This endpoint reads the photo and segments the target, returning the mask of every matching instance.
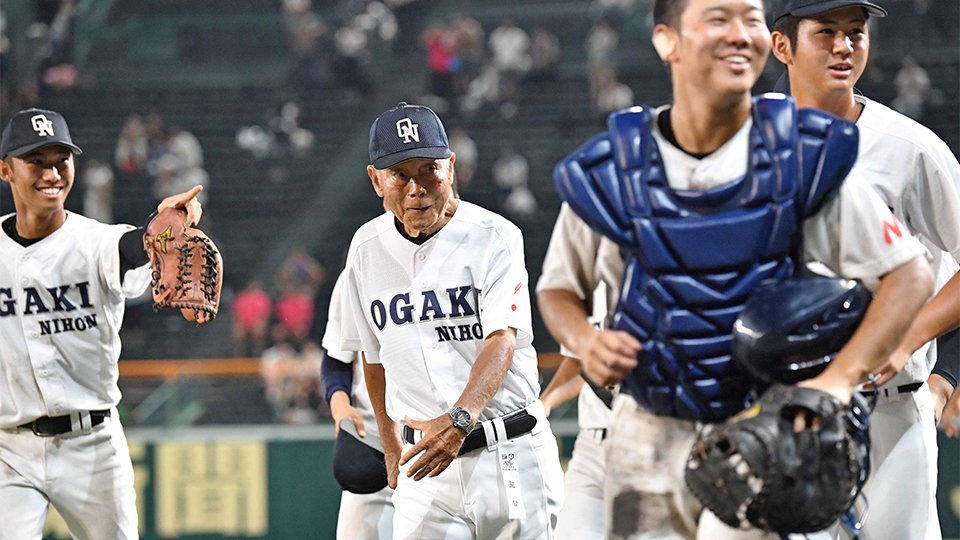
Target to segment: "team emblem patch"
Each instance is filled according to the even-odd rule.
[[[419,124],[414,124],[410,118],[404,118],[396,123],[398,136],[402,138],[404,143],[408,144],[414,141],[420,143],[419,130]]]
[[[38,136],[54,136],[53,123],[43,114],[32,116],[31,120],[32,126]]]
[[[162,253],[167,253],[167,241],[172,239],[172,226],[168,225],[166,229],[156,236],[155,241],[160,244],[160,249]]]

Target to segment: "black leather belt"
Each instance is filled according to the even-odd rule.
[[[525,409],[503,417],[504,426],[508,440],[518,437],[527,433],[531,432],[537,423],[536,417],[530,414]],[[468,452],[488,446],[484,430],[481,426],[476,426],[466,437],[457,455],[462,455]],[[403,426],[402,434],[405,441],[410,444],[415,444],[415,430],[407,426]]]
[[[73,431],[73,426],[70,414],[56,417],[43,416],[33,421],[17,426],[21,429],[27,429],[31,430],[33,434],[43,437],[47,437],[59,435]],[[80,429],[89,428],[103,423],[105,419],[111,415],[110,410],[95,410],[89,412],[90,422],[89,426],[80,425]]]
[[[896,389],[896,394],[906,394],[915,392],[922,386],[923,382],[917,382],[898,386]],[[877,391],[869,390],[862,390],[861,394],[866,397],[872,397],[877,394]],[[879,392],[888,398],[892,389],[885,388],[881,388]]]

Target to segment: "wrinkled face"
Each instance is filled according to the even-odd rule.
[[[681,16],[679,29],[669,28],[663,31],[674,33],[673,54],[668,56],[675,83],[694,88],[706,94],[735,94],[749,92],[762,71],[770,51],[770,35],[765,20],[762,0],[690,0]]]
[[[793,79],[807,87],[815,89],[820,93],[831,92],[850,93],[865,69],[869,53],[869,31],[866,13],[862,7],[852,6],[832,11],[812,18],[804,18],[799,21],[797,32],[797,42],[791,50],[785,39],[778,35],[776,39],[776,54],[789,68]]]
[[[75,167],[73,154],[69,148],[59,145],[50,145],[33,151],[20,157],[9,157],[0,162],[0,176],[10,183],[16,207],[18,212],[28,211],[41,213],[63,209],[66,198],[74,183]]]
[[[368,166],[368,174],[378,195],[383,199],[384,208],[394,214],[403,224],[407,234],[414,237],[431,234],[440,229],[449,220],[449,216],[445,216],[445,210],[454,198],[452,189],[455,155],[445,159],[412,159],[404,161],[386,169],[376,169],[372,166]]]

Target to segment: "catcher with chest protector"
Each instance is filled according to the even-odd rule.
[[[846,422],[832,405],[853,403],[854,390],[889,357],[931,291],[933,279],[921,245],[906,233],[885,239],[882,230],[900,225],[862,176],[850,170],[858,146],[854,124],[811,110],[798,111],[792,101],[776,94],[753,98],[750,93],[770,52],[770,37],[761,0],[657,0],[654,4],[653,48],[669,67],[674,99],[663,108],[635,107],[610,115],[607,131],[592,138],[555,167],[554,178],[563,199],[584,222],[620,246],[626,265],[611,326],[599,332],[583,323],[565,325],[558,334],[569,336],[566,345],[583,360],[585,371],[598,385],[622,381],[605,442],[607,469],[604,497],[611,520],[607,533],[611,538],[693,537],[716,539],[776,537],[761,520],[729,519],[714,507],[706,511],[684,481],[688,455],[704,424],[722,424],[752,403],[754,380],[730,357],[731,330],[747,299],[766,280],[782,281],[809,262],[820,262],[838,276],[859,280],[875,294],[858,329],[821,374],[801,382],[793,404],[779,409],[779,414],[798,423],[790,431],[818,438],[817,421]],[[799,513],[809,509],[797,503],[789,510]],[[776,533],[791,533],[792,524]]]

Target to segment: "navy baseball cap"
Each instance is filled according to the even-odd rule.
[[[450,157],[451,153],[447,136],[443,124],[434,111],[427,107],[400,102],[397,106],[383,113],[374,121],[370,129],[369,152],[370,163],[377,169],[384,169],[406,160],[418,158],[427,159],[442,159]]]
[[[344,421],[338,434],[334,446],[332,463],[334,478],[344,490],[358,494],[370,494],[381,490],[388,485],[388,477],[386,469],[384,453],[364,443],[346,429],[343,429]]]
[[[81,154],[82,150],[73,143],[66,121],[61,114],[54,111],[33,108],[20,111],[13,116],[3,130],[0,142],[0,160],[9,156],[19,157],[39,148],[46,146],[59,144],[70,148],[74,154]]]
[[[884,17],[888,14],[885,9],[875,3],[865,0],[774,0],[774,7],[773,11],[774,21],[788,15],[799,17],[808,17],[851,6],[859,6],[864,8],[871,16]]]

